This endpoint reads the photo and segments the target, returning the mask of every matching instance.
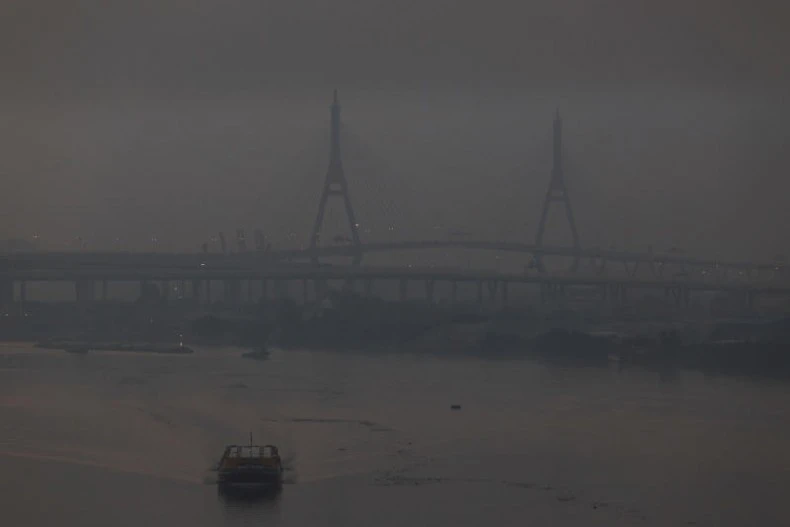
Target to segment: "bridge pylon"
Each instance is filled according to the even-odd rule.
[[[321,238],[321,233],[327,202],[330,197],[338,197],[342,199],[349,225],[350,235],[349,241],[354,249],[353,254],[353,261],[355,265],[361,263],[362,255],[360,237],[353,207],[348,192],[348,185],[345,177],[341,158],[340,139],[340,106],[337,91],[335,89],[331,113],[331,126],[329,166],[327,171],[310,242],[311,259],[314,264],[318,263],[317,249]]]
[[[557,109],[553,125],[553,164],[550,183],[544,201],[536,238],[535,244],[538,249],[542,249],[549,208],[552,203],[556,202],[564,206],[571,233],[573,246],[576,253],[571,268],[572,272],[578,268],[580,259],[580,243],[570,200],[564,179],[564,174],[562,166],[562,122]],[[539,251],[535,256],[535,264],[539,271],[544,271],[545,267],[542,259],[542,255]]]

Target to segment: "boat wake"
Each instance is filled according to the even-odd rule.
[[[121,474],[127,474],[141,476],[182,483],[194,484],[200,482],[183,474],[173,473],[165,474],[161,472],[152,470],[148,470],[143,467],[137,466],[133,468],[131,465],[127,466],[65,455],[12,451],[0,451],[0,457],[7,457],[47,463],[59,463],[82,466]]]

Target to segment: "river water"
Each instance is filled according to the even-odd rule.
[[[790,386],[783,383],[682,373],[667,380],[645,371],[544,366],[531,361],[284,351],[275,351],[269,361],[244,360],[239,349],[200,349],[188,356],[117,353],[72,354],[8,345],[0,350],[0,523],[15,526],[159,526],[274,525],[283,526],[544,525],[567,526],[670,525],[790,525],[786,499],[790,494]],[[255,502],[228,501],[218,496],[211,469],[226,443],[246,442],[251,431],[256,442],[277,443],[287,461],[287,483],[279,496]]]

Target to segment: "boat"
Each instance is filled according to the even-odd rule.
[[[220,490],[231,491],[262,491],[279,489],[282,484],[283,474],[283,468],[278,448],[272,444],[256,445],[252,443],[252,435],[250,435],[250,445],[227,445],[218,465],[218,476],[217,480]]]
[[[241,357],[259,360],[266,360],[270,358],[270,352],[266,346],[262,346],[262,347],[256,350],[243,353]]]

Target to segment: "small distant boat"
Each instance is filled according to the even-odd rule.
[[[270,351],[264,346],[263,346],[257,350],[246,352],[242,354],[242,357],[254,359],[259,360],[265,360],[270,358]]]
[[[246,352],[242,354],[242,358],[248,358],[258,360],[265,360],[269,359],[271,354],[270,349],[270,344],[275,337],[278,333],[278,328],[271,334],[268,337],[262,345],[258,349]]]
[[[252,435],[250,435],[250,444],[245,446],[235,445],[227,445],[218,466],[218,485],[221,491],[262,491],[279,489],[282,484],[283,474],[282,462],[277,447],[269,444],[261,446],[252,444]]]

